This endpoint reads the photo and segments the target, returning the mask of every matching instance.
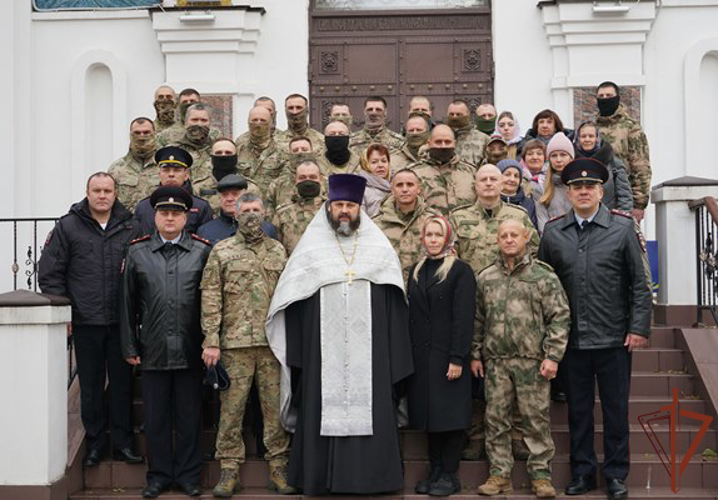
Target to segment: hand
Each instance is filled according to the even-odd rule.
[[[448,380],[456,380],[456,379],[460,378],[462,371],[462,366],[451,363],[449,363],[449,365],[448,370],[446,375]]]
[[[126,362],[130,364],[131,365],[136,366],[141,364],[141,361],[140,356],[136,356],[132,357],[129,357],[125,358]]]
[[[633,350],[646,347],[648,344],[648,340],[646,337],[636,334],[628,333],[623,346],[627,347],[629,352],[632,352]]]
[[[549,359],[544,359],[540,367],[540,373],[545,379],[550,380],[556,378],[557,371],[558,367],[558,363],[554,361]]]
[[[216,347],[208,347],[203,350],[202,358],[204,362],[207,367],[215,366],[219,362],[220,356],[220,348]]]
[[[479,378],[479,375],[482,379],[484,376],[484,371],[483,366],[481,361],[475,359],[471,361],[471,366],[470,366],[472,374],[473,374],[474,378]]]
[[[636,208],[632,209],[632,214],[633,216],[639,224],[641,223],[644,217],[644,210],[642,209],[634,209]]]

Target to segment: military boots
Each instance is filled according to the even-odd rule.
[[[296,494],[296,489],[288,484],[287,474],[288,476],[287,467],[287,463],[286,459],[275,459],[269,461],[269,483],[268,488],[271,490],[283,495]]]
[[[239,478],[239,469],[222,468],[220,473],[220,477],[219,481],[213,490],[213,496],[220,498],[228,498],[241,489]]]

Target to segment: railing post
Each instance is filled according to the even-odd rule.
[[[12,498],[2,493],[12,487],[15,498],[40,498],[41,489],[50,487],[64,475],[67,463],[67,323],[71,318],[69,299],[20,290],[0,295],[0,398],[3,407],[0,416],[0,497]]]

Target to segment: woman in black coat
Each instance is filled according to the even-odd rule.
[[[408,383],[409,420],[412,428],[428,432],[430,471],[427,478],[417,483],[416,493],[444,496],[459,492],[461,488],[457,475],[461,451],[464,441],[464,431],[471,426],[471,376],[469,366],[475,308],[475,281],[471,266],[456,258],[453,248],[454,236],[448,221],[440,216],[431,216],[425,221],[422,229],[423,257],[410,270],[408,288],[410,331],[415,371]]]

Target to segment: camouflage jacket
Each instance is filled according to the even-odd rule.
[[[114,161],[107,171],[115,180],[117,185],[117,197],[122,204],[129,210],[133,212],[137,204],[143,199],[149,196],[156,188],[159,184],[159,170],[153,158],[154,154],[146,160],[141,159],[132,154],[132,152],[128,152],[125,156]]]
[[[280,152],[273,140],[269,145],[257,156],[249,143],[237,145],[238,165],[239,173],[246,177],[253,179],[258,185],[263,196],[266,196],[271,182],[277,178],[285,172],[287,168],[288,160],[286,156]]]
[[[286,205],[279,206],[274,215],[272,222],[276,228],[278,233],[279,239],[286,249],[288,255],[292,253],[302,236],[307,227],[323,204],[327,196],[323,194],[312,199],[304,199],[297,197],[296,201]]]
[[[157,139],[158,149],[165,146],[174,145],[185,137],[186,129],[180,122],[175,122],[173,125],[161,131],[157,130]],[[209,134],[208,143],[211,145],[214,140],[221,136],[221,132],[217,129],[211,126]]]
[[[484,157],[484,152],[486,145],[489,141],[489,136],[475,129],[472,125],[469,125],[461,129],[455,130],[456,140],[456,153],[461,159],[477,168],[483,163]]]
[[[608,117],[597,116],[596,121],[599,127],[602,139],[611,145],[617,158],[624,162],[632,190],[634,207],[638,209],[645,209],[648,205],[651,186],[652,173],[650,163],[648,141],[639,123],[628,115],[625,107],[622,103],[615,113]]]
[[[278,149],[284,153],[289,155],[289,143],[293,138],[301,136],[307,137],[310,141],[312,146],[312,151],[315,153],[319,153],[323,152],[325,148],[324,135],[320,132],[312,128],[308,127],[306,131],[302,134],[295,133],[293,130],[289,129],[277,132],[274,137]]]
[[[212,139],[210,138],[204,145],[199,147],[187,139],[186,135],[183,134],[179,139],[166,143],[158,138],[158,149],[167,146],[177,146],[187,151],[192,156],[193,162],[190,168],[190,179],[192,183],[196,182],[201,182],[212,176],[211,149]]]
[[[153,121],[156,133],[158,134],[171,127],[177,124],[177,123],[176,119],[173,123],[167,125],[163,124],[157,119],[153,120]]]
[[[470,264],[474,272],[478,272],[488,266],[496,260],[499,251],[497,239],[498,227],[503,220],[514,219],[521,221],[531,234],[531,238],[527,246],[530,255],[535,256],[538,250],[539,242],[539,236],[531,221],[527,211],[522,207],[506,203],[502,201],[492,210],[490,214],[478,201],[472,205],[458,208],[451,213],[449,220],[457,235],[457,249],[458,257]]]
[[[558,362],[562,360],[568,341],[571,319],[567,296],[558,278],[550,266],[526,253],[510,272],[503,257],[499,256],[494,264],[486,268],[477,275],[477,302],[472,358],[486,360],[501,358],[526,358],[538,360],[548,359]]]
[[[371,134],[365,129],[352,133],[349,146],[352,150],[361,155],[368,147],[371,143],[380,143],[387,147],[390,151],[401,148],[404,141],[404,137],[397,133],[383,126],[376,134]]]
[[[444,216],[448,216],[451,211],[457,207],[474,203],[476,199],[474,184],[475,169],[455,155],[448,164],[440,165],[436,162],[428,158],[422,160],[411,167],[421,180],[422,193],[428,206]]]
[[[323,153],[317,156],[317,162],[324,176],[327,177],[333,174],[344,173],[348,174],[355,173],[360,169],[360,155],[352,150],[349,160],[343,165],[336,165],[330,162]]]
[[[401,213],[396,206],[394,196],[390,195],[382,204],[379,213],[372,219],[387,237],[400,258],[405,283],[408,283],[408,272],[412,265],[418,261],[422,251],[421,234],[421,228],[426,218],[432,215],[436,215],[436,212],[429,208],[421,197],[417,198],[416,209],[408,214]]]
[[[411,152],[405,143],[401,148],[391,152],[390,163],[392,173],[395,173],[400,170],[412,167],[410,166],[424,159],[418,151],[416,155]]]
[[[268,345],[265,330],[265,321],[273,293],[286,261],[286,253],[280,242],[266,237],[254,244],[247,244],[239,231],[234,237],[220,241],[213,247],[204,269],[201,283],[202,301],[201,323],[202,331],[205,337],[202,347],[218,347],[228,349],[264,346]]]

